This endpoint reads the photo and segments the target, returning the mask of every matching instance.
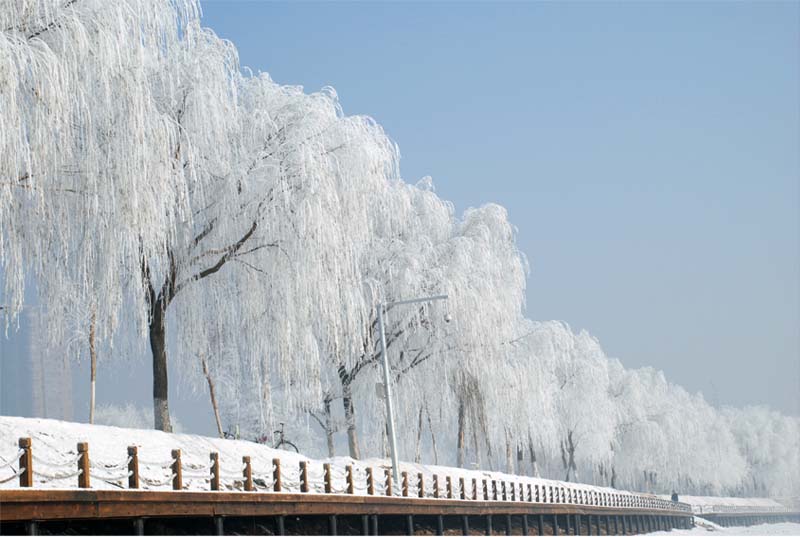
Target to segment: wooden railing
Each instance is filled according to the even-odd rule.
[[[81,489],[91,488],[92,480],[99,480],[119,488],[138,489],[143,485],[152,489],[167,487],[177,491],[189,488],[185,481],[206,481],[207,490],[219,491],[225,488],[247,492],[256,491],[385,496],[482,501],[515,502],[669,511],[691,513],[690,505],[643,494],[555,482],[546,483],[523,476],[510,476],[506,479],[496,479],[445,475],[401,472],[399,489],[393,486],[390,468],[365,467],[348,464],[343,468],[327,463],[301,460],[296,470],[287,471],[280,458],[274,458],[270,468],[253,468],[250,456],[244,456],[234,472],[224,472],[219,452],[210,452],[207,465],[185,465],[180,449],[173,449],[168,459],[153,461],[140,459],[137,446],[128,446],[126,456],[117,461],[91,461],[88,441],[77,444],[77,456],[55,460],[35,456],[31,438],[19,438],[18,466],[10,477],[3,478],[5,482],[18,477],[20,488],[34,487],[34,475],[45,481],[60,481],[67,484],[70,479]],[[142,465],[161,476],[142,475]]]

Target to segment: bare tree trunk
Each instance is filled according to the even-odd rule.
[[[567,451],[566,444],[564,440],[562,440],[560,446],[562,462],[566,475],[565,476],[565,481],[569,482],[571,473],[571,466],[568,459],[567,455]]]
[[[421,459],[421,446],[423,423],[423,409],[424,408],[420,407],[418,419],[418,428],[416,441],[415,454],[415,462],[419,463]]]
[[[215,389],[212,377],[210,375],[205,357],[201,355],[201,359],[203,371],[208,383],[210,396],[218,433],[220,438],[224,438],[224,434],[221,422],[218,406],[215,395]]]
[[[462,397],[459,402],[458,415],[458,425],[457,448],[457,467],[463,468],[465,463],[465,436],[466,414],[465,403]]]
[[[480,420],[481,432],[486,446],[488,466],[490,471],[494,471],[494,457],[492,444],[488,432],[488,428],[485,415],[483,415]]]
[[[472,428],[473,444],[475,452],[476,460],[476,464],[478,468],[481,468],[481,461],[482,461],[480,445],[478,435],[477,427],[473,426]]]
[[[168,403],[168,379],[166,345],[165,306],[161,300],[157,300],[152,308],[149,329],[149,337],[153,360],[153,389],[154,411],[154,423],[155,429],[167,432],[172,432]]]
[[[506,458],[506,472],[509,474],[514,474],[513,451],[510,439],[509,439],[507,435],[506,442],[506,448],[505,452]]]
[[[93,306],[90,320],[89,339],[90,365],[90,398],[89,421],[90,425],[94,423],[94,419],[96,398],[96,368],[97,358],[95,341],[96,333],[96,313]]]
[[[568,434],[568,444],[569,464],[572,471],[573,477],[576,482],[579,480],[578,474],[578,470],[576,464],[574,455],[576,447],[573,440],[573,433],[571,430]]]
[[[324,402],[325,422],[326,439],[329,458],[335,457],[334,430],[331,408],[331,400],[327,398]]]
[[[430,433],[431,437],[432,448],[434,456],[434,464],[438,466],[438,453],[436,441],[435,433],[429,411],[426,404],[425,406],[425,410]]]
[[[534,477],[540,477],[537,461],[536,454],[533,442],[532,437],[529,433],[529,440],[528,438],[530,456],[532,468],[532,472]]]
[[[349,456],[354,459],[360,459],[360,452],[358,442],[358,436],[355,417],[355,412],[351,387],[349,382],[342,382],[342,395],[345,419],[347,428],[347,432]]]
[[[614,465],[612,465],[611,468],[611,475],[610,484],[611,488],[616,488],[616,482],[617,476]]]

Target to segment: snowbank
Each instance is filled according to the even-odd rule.
[[[688,504],[692,507],[692,511],[697,514],[710,513],[756,512],[786,512],[790,510],[782,504],[770,498],[747,498],[729,497],[699,496],[679,495],[680,502]],[[668,498],[666,495],[661,497]]]
[[[0,416],[0,479],[2,488],[16,488],[19,481],[13,477],[18,467],[18,439],[25,436],[32,439],[34,486],[38,488],[73,488],[77,486],[77,442],[88,442],[91,466],[91,487],[99,489],[127,488],[127,446],[138,446],[140,484],[143,489],[171,490],[172,449],[181,449],[184,490],[209,490],[210,452],[218,452],[221,466],[221,489],[238,490],[242,488],[242,456],[250,456],[254,486],[260,490],[273,490],[273,458],[281,459],[282,492],[300,492],[299,462],[308,461],[310,492],[324,492],[323,463],[331,463],[333,493],[346,493],[346,465],[353,465],[354,494],[367,495],[367,468],[373,467],[375,494],[384,494],[385,471],[391,466],[386,458],[358,461],[345,457],[321,460],[312,460],[291,451],[277,450],[264,445],[247,441],[215,438],[186,434],[171,434],[158,431],[76,423],[55,420]],[[471,499],[476,485],[478,498],[484,499],[484,483],[488,490],[488,498],[493,500],[495,484],[498,500],[530,500],[541,503],[565,503],[661,509],[690,509],[656,496],[575,483],[448,467],[401,463],[401,472],[408,472],[408,496],[419,496],[418,475],[423,475],[422,497],[434,497],[433,478],[438,475],[440,496],[447,497],[447,480],[449,476],[454,498],[460,498],[460,483],[463,478],[466,498]],[[696,505],[714,504],[728,499],[685,497]],[[394,483],[393,495],[401,495],[402,483]]]
[[[650,536],[700,535],[708,535],[710,531],[714,535],[720,535],[741,536],[750,535],[757,536],[778,535],[795,536],[800,535],[800,524],[791,523],[762,524],[753,526],[727,527],[721,527],[707,521],[702,525],[698,525],[691,529],[673,529],[668,532],[661,531],[648,534]]]

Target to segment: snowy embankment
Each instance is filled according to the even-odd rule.
[[[254,487],[258,490],[273,490],[273,459],[281,459],[282,492],[300,492],[300,461],[308,461],[309,491],[324,493],[323,463],[331,463],[332,493],[347,493],[346,466],[352,465],[354,494],[368,494],[366,470],[373,467],[375,494],[384,494],[384,473],[390,465],[384,458],[358,461],[345,457],[314,461],[298,454],[247,441],[214,438],[187,434],[172,434],[151,430],[128,429],[51,420],[0,416],[0,488],[17,488],[20,481],[13,476],[18,470],[18,438],[32,438],[34,488],[76,488],[77,482],[78,442],[89,442],[91,488],[102,489],[127,488],[128,446],[138,446],[140,484],[142,489],[167,490],[172,488],[172,450],[180,448],[184,490],[209,490],[210,453],[219,452],[221,490],[242,490],[242,456],[250,456]],[[408,496],[434,497],[433,478],[438,475],[440,496],[447,497],[447,482],[452,483],[453,498],[460,498],[462,478],[466,498],[494,499],[523,500],[545,503],[566,503],[620,507],[663,509],[682,509],[686,507],[649,494],[640,494],[601,487],[492,472],[469,470],[447,467],[401,463],[401,472],[408,472]],[[402,483],[392,486],[393,495],[401,495]],[[420,495],[417,474],[423,474],[423,489]]]
[[[221,490],[242,490],[242,456],[250,456],[254,487],[258,490],[273,490],[273,458],[281,459],[282,492],[300,492],[299,462],[308,460],[309,488],[311,492],[324,492],[323,463],[331,463],[332,493],[347,493],[346,466],[353,465],[354,494],[367,494],[366,470],[373,467],[375,479],[375,494],[384,494],[384,472],[390,467],[387,459],[355,460],[345,457],[314,461],[293,452],[273,449],[267,446],[247,441],[223,439],[185,434],[170,434],[152,430],[128,429],[51,420],[0,416],[0,480],[3,488],[18,488],[18,479],[13,478],[19,456],[18,439],[24,437],[32,438],[34,488],[75,488],[77,484],[77,442],[89,442],[92,488],[105,489],[127,488],[127,447],[138,446],[140,487],[152,490],[171,490],[172,449],[181,449],[183,488],[190,490],[209,490],[210,452],[218,452],[221,468]],[[594,505],[643,506],[669,508],[674,505],[652,495],[636,494],[607,488],[499,473],[406,463],[401,463],[401,471],[408,472],[409,496],[419,497],[418,474],[423,474],[423,497],[434,497],[433,477],[438,476],[440,496],[446,498],[448,477],[451,484],[454,498],[460,498],[462,477],[466,498],[472,498],[477,484],[478,498],[495,498],[492,483],[496,483],[497,499],[530,499],[543,503],[574,503]],[[402,483],[395,483],[392,488],[393,495],[402,494]],[[484,483],[488,489],[484,497]]]
[[[376,494],[384,494],[384,472],[390,467],[387,459],[354,460],[348,457],[319,460],[313,460],[291,451],[278,450],[258,443],[185,434],[170,434],[153,430],[129,429],[51,420],[0,416],[0,467],[0,482],[12,476],[17,467],[13,462],[19,455],[17,438],[28,437],[32,439],[34,486],[41,488],[73,488],[77,486],[77,442],[89,442],[92,488],[105,489],[126,488],[127,446],[137,446],[142,489],[168,490],[172,488],[171,478],[172,450],[180,448],[184,488],[190,490],[209,490],[210,452],[219,452],[221,471],[221,489],[238,490],[242,488],[242,456],[250,456],[254,487],[263,490],[273,490],[273,458],[281,459],[282,492],[300,492],[299,462],[308,461],[309,487],[312,492],[324,492],[323,463],[331,463],[333,493],[346,493],[346,465],[353,465],[354,494],[367,494],[366,469],[374,468]],[[578,503],[592,503],[600,501],[600,496],[613,493],[621,497],[657,500],[654,496],[638,495],[606,488],[510,475],[497,472],[482,472],[446,467],[401,463],[401,471],[409,472],[409,496],[419,495],[417,475],[422,472],[424,479],[424,497],[433,497],[433,476],[438,475],[441,497],[447,496],[446,482],[449,476],[455,498],[460,496],[460,478],[464,478],[467,497],[473,497],[472,480],[477,479],[480,495],[483,480],[487,480],[492,496],[491,481],[497,482],[498,498],[502,500],[502,490],[507,486],[507,497],[511,499],[513,482],[515,499],[520,499],[520,488],[527,496],[527,484],[532,485],[533,498],[545,503],[563,502],[568,499]],[[18,487],[18,480],[12,479],[2,484],[4,488]],[[400,496],[402,483],[394,483],[392,493]],[[52,479],[59,475],[69,476],[62,479]]]
[[[740,536],[751,535],[755,536],[778,535],[795,536],[800,535],[800,524],[794,523],[759,524],[760,525],[746,526],[723,527],[695,517],[695,526],[690,529],[673,529],[669,532],[661,531],[648,534],[650,536],[700,535],[707,535],[710,531],[715,535],[721,535]]]
[[[680,495],[679,499],[681,502],[689,504],[692,508],[693,513],[700,515],[707,513],[721,513],[754,512],[766,513],[773,512],[786,512],[791,510],[784,505],[770,498],[746,498],[732,497],[700,496]],[[665,499],[670,498],[667,496],[660,496]]]

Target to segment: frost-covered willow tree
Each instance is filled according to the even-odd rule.
[[[613,444],[612,469],[623,485],[649,491],[692,490],[696,492],[717,493],[734,490],[744,476],[745,464],[731,431],[718,411],[706,403],[700,395],[691,395],[682,388],[668,382],[662,372],[649,368],[625,371],[617,361],[613,363],[609,392],[618,414]]]
[[[593,464],[605,459],[610,448],[613,425],[613,408],[607,395],[608,377],[608,362],[597,340],[585,331],[574,333],[565,323],[547,323],[546,331],[538,341],[543,355],[551,360],[556,388],[554,405],[557,425],[560,432],[559,449],[566,480],[578,480],[577,451],[582,449],[584,459]]]
[[[161,256],[178,222],[192,217],[185,193],[193,177],[191,170],[176,169],[169,158],[179,136],[178,127],[158,110],[152,83],[153,68],[178,49],[187,21],[198,16],[194,2],[126,1],[111,3],[89,0],[60,1],[24,0],[0,4],[0,159],[5,164],[0,179],[0,258],[8,322],[21,308],[26,269],[33,269],[41,301],[49,309],[48,332],[52,340],[64,340],[78,328],[73,324],[81,315],[62,315],[76,310],[100,320],[94,330],[97,339],[106,339],[116,328],[126,296],[143,296],[141,279],[135,276],[140,258]]]
[[[609,394],[616,413],[614,434],[609,470],[610,485],[640,483],[641,488],[652,489],[661,482],[665,484],[675,454],[683,449],[679,441],[671,436],[675,427],[680,421],[680,408],[671,400],[673,387],[668,384],[662,372],[647,368],[627,371],[618,360],[611,360],[609,370]]]
[[[325,432],[327,454],[335,453],[333,435],[341,423],[348,439],[348,449],[352,457],[360,457],[364,446],[372,455],[383,452],[385,420],[383,402],[375,397],[375,386],[381,376],[376,318],[376,303],[446,293],[451,297],[447,301],[413,306],[388,306],[386,329],[392,378],[403,404],[398,406],[398,421],[413,428],[420,437],[421,423],[426,424],[433,444],[442,419],[455,425],[458,402],[450,396],[432,401],[432,394],[450,394],[450,380],[459,368],[472,362],[473,375],[498,353],[499,343],[515,333],[513,319],[520,317],[524,288],[525,260],[514,244],[514,231],[504,210],[495,204],[467,211],[460,220],[454,217],[451,205],[438,198],[427,179],[415,186],[398,181],[384,181],[382,190],[375,190],[370,212],[372,235],[364,243],[358,279],[332,279],[329,283],[337,289],[344,311],[350,311],[348,304],[360,305],[360,310],[353,309],[361,323],[353,333],[360,337],[357,352],[344,352],[344,347],[321,347],[318,363],[313,356],[297,356],[298,363],[308,369],[302,373],[322,377],[322,393],[290,408],[281,400],[281,415],[294,423],[305,414]],[[295,386],[279,378],[273,392],[282,396]],[[239,391],[238,401],[253,400],[253,388]],[[404,453],[415,453],[422,439],[403,445]],[[321,313],[321,325],[332,332],[338,328]],[[253,434],[250,425],[243,425],[240,412],[230,418]],[[337,335],[343,340],[351,336],[344,332]],[[317,333],[308,336],[316,342]],[[340,414],[334,404],[341,406]]]
[[[359,346],[352,352],[327,353],[323,358],[325,383],[324,398],[328,400],[332,397],[341,400],[348,439],[348,449],[351,457],[361,458],[356,415],[357,384],[369,369],[377,370],[379,359],[376,307],[378,303],[443,293],[444,282],[435,272],[443,261],[439,259],[441,246],[453,233],[454,222],[451,206],[427,189],[402,183],[392,184],[375,199],[371,215],[374,220],[374,231],[365,245],[360,262],[361,273],[359,280],[339,282],[342,292],[350,295],[365,306],[360,316],[360,324],[354,332],[359,339]],[[434,345],[440,340],[444,322],[440,304],[426,304],[417,308],[412,306],[388,307],[386,311],[386,336],[388,349],[426,337]],[[405,369],[413,369],[425,356],[410,357]],[[436,310],[437,323],[428,313]],[[397,359],[406,359],[405,354]]]
[[[552,454],[552,446],[558,444],[559,439],[555,405],[557,398],[558,386],[552,361],[548,355],[542,352],[541,337],[550,330],[548,324],[521,319],[518,328],[519,336],[509,344],[511,349],[508,362],[498,365],[497,371],[504,371],[505,381],[499,384],[494,377],[482,377],[495,387],[497,402],[492,404],[508,410],[495,417],[502,428],[502,437],[499,431],[491,436],[506,438],[506,465],[511,467],[511,457],[516,456],[516,472],[526,473],[525,458],[529,460],[531,475],[540,476],[540,462],[545,454]]]
[[[122,307],[132,310],[149,341],[154,371],[153,391],[156,428],[170,430],[167,375],[168,333],[176,340],[171,351],[186,359],[234,345],[238,363],[246,370],[275,371],[287,379],[303,368],[297,354],[315,355],[320,349],[352,351],[355,318],[342,311],[337,289],[325,282],[354,280],[357,269],[355,252],[369,231],[366,206],[370,190],[396,175],[396,151],[377,125],[365,118],[343,116],[333,92],[305,95],[300,88],[276,85],[268,77],[241,74],[234,47],[199,26],[195,4],[147,0],[112,3],[81,0],[70,2],[29,2],[7,7],[0,16],[4,28],[0,52],[10,85],[3,85],[4,123],[1,154],[10,165],[0,195],[6,294],[13,305],[20,305],[24,263],[34,263],[46,303],[96,303],[110,333]],[[77,282],[75,297],[58,294],[67,282]],[[318,311],[332,312],[324,328]],[[207,330],[226,339],[213,342]],[[252,330],[232,337],[242,325]],[[303,386],[314,390],[314,378]]]
[[[95,0],[19,0],[0,3],[0,163],[0,248],[6,321],[14,317],[21,307],[27,268],[36,272],[38,288],[45,304],[56,305],[76,301],[90,304],[94,296],[104,331],[113,330],[125,290],[142,286],[129,272],[141,256],[160,254],[177,221],[190,217],[185,195],[189,174],[171,167],[169,155],[177,135],[176,126],[159,112],[152,94],[150,64],[177,48],[186,20],[197,16],[193,2],[147,1],[102,2]]]
[[[194,218],[179,230],[175,243],[167,249],[167,264],[156,268],[143,263],[142,274],[147,283],[154,370],[166,380],[166,322],[168,307],[175,302],[179,348],[207,354],[214,370],[219,371],[232,364],[213,350],[223,347],[234,357],[249,383],[255,376],[264,390],[273,371],[294,388],[286,393],[301,400],[318,391],[318,375],[309,375],[307,365],[314,362],[320,351],[340,353],[352,350],[354,329],[360,305],[343,299],[332,282],[354,280],[358,275],[357,255],[370,230],[367,201],[395,172],[395,151],[379,127],[364,117],[344,117],[332,92],[307,95],[298,88],[277,85],[265,76],[251,77],[229,72],[234,59],[220,56],[220,92],[224,92],[223,74],[230,77],[226,87],[235,89],[236,102],[217,108],[220,123],[235,116],[239,122],[217,138],[208,133],[207,81],[203,79],[169,102],[183,103],[174,114],[187,133],[197,133],[185,141],[192,149],[180,158],[180,166],[194,168],[199,184],[188,192]],[[227,46],[210,33],[197,30],[205,44],[218,51]],[[211,325],[220,341],[213,341],[205,331]],[[156,397],[157,407],[166,395],[166,387]],[[203,144],[197,139],[202,132],[208,137]],[[196,70],[205,76],[209,69],[205,66]],[[218,149],[225,142],[229,156]]]
[[[351,286],[343,281],[342,289],[352,288],[366,306],[358,332],[361,344],[356,354],[327,354],[323,375],[326,380],[323,402],[341,397],[350,455],[357,458],[360,454],[359,423],[365,430],[370,452],[380,452],[385,424],[382,403],[374,397],[374,385],[380,378],[380,352],[376,318],[376,304],[439,294],[449,294],[448,301],[414,305],[388,306],[386,310],[387,347],[392,379],[403,402],[398,411],[400,420],[408,420],[418,431],[420,420],[431,421],[431,409],[425,405],[426,391],[417,383],[409,380],[422,364],[441,390],[445,390],[455,359],[463,368],[480,353],[488,360],[494,351],[485,349],[486,340],[501,340],[513,331],[512,319],[520,315],[524,292],[525,260],[515,245],[513,227],[509,224],[505,210],[495,205],[469,210],[459,220],[454,217],[451,205],[441,200],[426,180],[416,185],[396,183],[376,201],[375,213],[376,226],[361,263],[362,279]],[[366,414],[357,418],[358,407]]]
[[[800,496],[800,448],[800,419],[782,415],[766,407],[748,407],[740,409],[727,407],[722,410],[722,414],[730,429],[742,454],[747,462],[746,474],[743,478],[739,492],[743,495],[754,496],[768,496],[790,498]]]

